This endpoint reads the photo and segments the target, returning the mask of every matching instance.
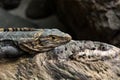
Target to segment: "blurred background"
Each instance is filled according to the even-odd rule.
[[[72,39],[81,40],[89,40],[100,41],[112,44],[117,46],[120,47],[120,7],[120,0],[104,0],[100,1],[96,0],[0,0],[0,26],[3,27],[25,27],[44,28],[56,28],[68,33],[74,38]]]
[[[3,27],[29,27],[50,28],[58,28],[62,29],[63,25],[60,24],[60,23],[54,14],[52,14],[52,12],[46,11],[50,9],[45,8],[48,6],[45,6],[47,0],[0,0],[0,7],[1,5],[0,14],[0,26]]]

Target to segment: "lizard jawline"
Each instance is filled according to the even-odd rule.
[[[41,49],[39,48],[33,48],[27,45],[23,44],[22,45],[21,43],[20,48],[26,52],[32,53],[36,53],[43,52],[51,50],[51,48],[50,48],[46,47],[48,48],[41,47]]]

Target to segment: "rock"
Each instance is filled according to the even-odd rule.
[[[34,56],[30,56],[22,57],[19,59],[15,61],[10,61],[7,63],[0,63],[0,79],[5,80],[9,79],[12,80],[20,80],[18,79],[25,80],[31,80],[29,79],[36,80],[62,80],[66,79],[73,80],[102,80],[100,79],[109,80],[116,80],[120,79],[120,67],[119,69],[120,63],[120,49],[114,46],[104,43],[88,41],[71,41],[70,43],[60,46],[51,51],[37,54]],[[79,50],[84,51],[85,49],[94,50],[95,52],[95,49],[92,48],[94,47],[98,48],[96,50],[100,50],[101,52],[98,54],[100,58],[102,52],[102,55],[104,52],[105,51],[109,52],[109,50],[113,50],[113,55],[114,54],[118,54],[117,55],[116,57],[111,57],[110,59],[102,60],[90,61],[86,61],[86,59],[84,59],[84,56],[86,57],[87,55],[83,55],[80,57],[78,58],[83,58],[83,61],[82,61],[75,59],[77,57],[71,58],[69,56],[62,60],[62,57],[60,60],[58,55],[65,56],[64,53],[65,52],[69,52],[68,53],[67,54],[72,56],[75,52],[75,55],[77,55],[76,52],[81,51]],[[100,45],[104,46],[104,48],[99,48],[101,47]],[[94,54],[93,56],[96,57],[98,56]],[[110,55],[106,53],[106,55],[110,56]],[[114,50],[116,50],[116,53],[114,53],[115,52]],[[55,51],[58,50],[59,48],[59,51]],[[69,53],[70,52],[73,52],[71,53],[73,54]],[[83,48],[80,48],[81,47]]]
[[[53,52],[54,52],[55,55],[56,53],[56,57],[60,60],[67,60],[69,57],[73,59],[74,58],[80,61],[82,61],[86,62],[90,61],[94,62],[93,61],[101,60],[105,61],[103,60],[108,60],[112,58],[115,58],[119,55],[120,49],[111,45],[105,43],[93,41],[83,41],[85,40],[81,41],[76,41],[72,40],[72,41],[65,45],[60,46],[55,48]]]
[[[0,9],[0,26],[3,27],[35,27],[35,28],[39,26],[29,21],[24,19],[17,16],[15,16],[10,14],[6,11],[2,9]]]
[[[38,19],[49,16],[50,15],[54,12],[53,11],[51,7],[52,7],[52,5],[51,1],[47,0],[31,0],[31,1],[26,10],[26,16],[29,18],[34,19]]]
[[[116,46],[120,48],[120,32],[118,31],[113,38],[113,39],[110,40],[110,44],[111,43]]]
[[[22,0],[1,0],[0,3],[1,7],[6,10],[10,10],[18,7],[21,1]]]
[[[56,4],[57,14],[60,21],[70,29],[73,33],[69,33],[73,35],[73,37],[82,40],[86,40],[84,39],[91,40],[97,40],[101,41],[108,42],[113,38],[116,33],[120,28],[120,18],[119,20],[120,14],[119,8],[120,4],[120,1],[118,0],[104,0],[100,1],[96,0],[54,0],[55,4]]]

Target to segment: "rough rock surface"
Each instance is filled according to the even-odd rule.
[[[106,44],[104,43],[88,41],[71,41],[71,42],[65,45],[60,46],[51,51],[34,55],[25,56],[14,60],[10,60],[5,62],[1,62],[0,65],[0,79],[3,80],[66,80],[64,79],[73,80],[102,80],[100,79],[109,80],[119,80],[120,78],[120,49],[111,45]],[[97,55],[95,51],[99,51],[97,53]],[[95,60],[90,60],[92,59],[97,59]],[[103,57],[105,58],[107,59],[103,59]],[[89,52],[86,51],[90,50],[89,51]],[[112,54],[110,53],[111,51],[112,53]]]
[[[61,22],[62,22],[71,29],[72,32],[73,30],[73,37],[83,40],[87,39],[92,40],[96,40],[108,42],[115,37],[116,33],[119,32],[120,28],[120,13],[119,9],[120,5],[120,0],[100,0],[102,1],[96,0],[54,0],[55,2],[56,7],[57,11],[57,14]]]

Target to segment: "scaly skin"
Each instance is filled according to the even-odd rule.
[[[57,29],[41,29],[25,28],[9,28],[3,29],[5,28],[0,28],[0,41],[12,41],[17,45],[15,46],[19,46],[21,50],[22,49],[24,51],[31,53],[36,53],[41,52],[48,51],[56,47],[66,43],[70,41],[71,40],[71,36],[65,33],[60,31]]]

